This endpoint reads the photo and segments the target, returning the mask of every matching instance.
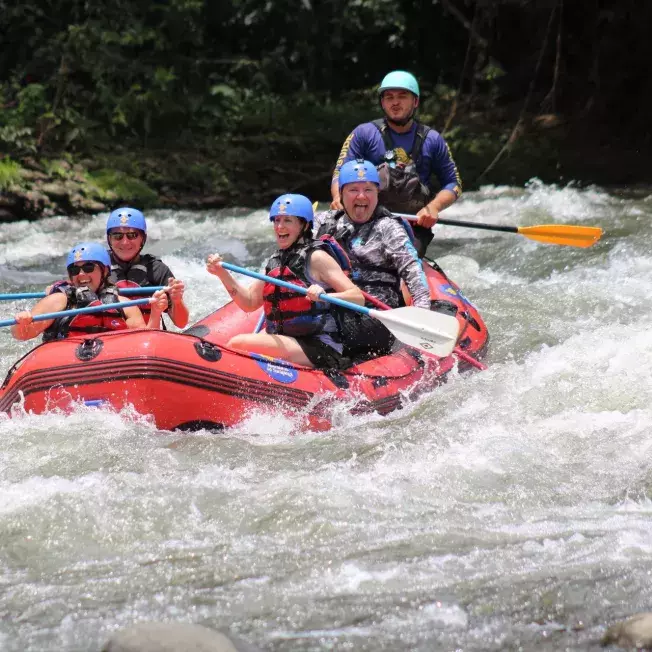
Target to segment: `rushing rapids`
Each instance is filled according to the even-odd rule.
[[[126,407],[121,412],[81,405],[70,412],[0,418],[0,564],[2,568],[0,647],[9,651],[98,649],[114,630],[137,621],[162,620],[200,623],[231,631],[267,650],[413,650],[594,649],[609,622],[650,606],[650,588],[652,395],[648,372],[652,357],[652,194],[616,195],[597,189],[558,188],[533,182],[526,188],[484,188],[445,212],[448,217],[506,224],[572,223],[603,226],[607,233],[595,247],[584,249],[538,244],[516,236],[438,226],[429,252],[478,308],[492,335],[485,372],[468,375],[451,371],[447,383],[389,415],[353,414],[346,401],[335,407],[331,431],[294,436],[299,424],[263,404],[231,429],[183,434],[158,430],[151,420]],[[186,284],[193,323],[228,300],[218,281],[204,273],[205,255],[219,249],[240,264],[255,268],[270,250],[268,226],[261,213],[176,213],[152,212],[149,248],[160,255]],[[103,218],[77,221],[56,218],[4,226],[0,243],[0,293],[32,290],[57,278],[63,256],[73,241],[102,239]],[[0,333],[0,377],[35,344],[15,342],[6,331]],[[2,305],[5,318],[29,303],[10,302]]]

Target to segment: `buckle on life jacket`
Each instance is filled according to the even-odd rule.
[[[394,149],[387,149],[384,154],[384,160],[388,164],[390,168],[395,168],[397,164],[396,155]]]

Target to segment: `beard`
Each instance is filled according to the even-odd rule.
[[[385,114],[386,119],[389,124],[393,124],[401,127],[406,126],[413,118],[416,110],[412,110],[405,118],[397,119],[392,118]]]

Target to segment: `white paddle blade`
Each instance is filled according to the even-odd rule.
[[[386,311],[370,310],[370,315],[382,322],[397,339],[408,345],[428,353],[443,357],[449,356],[456,345],[460,329],[460,325],[456,317],[415,307],[409,306]]]

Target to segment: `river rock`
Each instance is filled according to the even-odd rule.
[[[602,640],[602,645],[608,645],[613,644],[625,648],[645,649],[652,650],[652,612],[643,612],[635,615],[625,621],[617,623],[609,627]]]
[[[248,644],[228,638],[219,632],[199,625],[180,623],[141,623],[122,630],[114,635],[102,648],[102,652],[260,652]]]
[[[88,198],[82,198],[79,203],[79,208],[85,212],[92,213],[97,213],[102,212],[108,210],[104,203]]]
[[[15,194],[5,193],[0,193],[0,207],[6,208],[8,209],[17,208],[19,204],[19,200]]]
[[[33,181],[40,180],[44,180],[48,179],[48,175],[43,172],[36,170],[24,168],[21,171],[21,175],[24,180]]]
[[[50,207],[53,205],[50,199],[47,195],[36,190],[30,190],[22,194],[26,209],[35,213],[41,212],[45,208]]]
[[[43,165],[38,161],[32,157],[24,157],[21,162],[23,168],[27,168],[32,170],[36,170],[41,172],[45,172]]]
[[[47,195],[51,198],[56,200],[60,200],[65,199],[69,196],[69,191],[64,184],[53,182],[44,184],[40,188],[41,192]]]
[[[17,218],[16,214],[9,210],[0,206],[0,222],[11,222],[16,220]]]

